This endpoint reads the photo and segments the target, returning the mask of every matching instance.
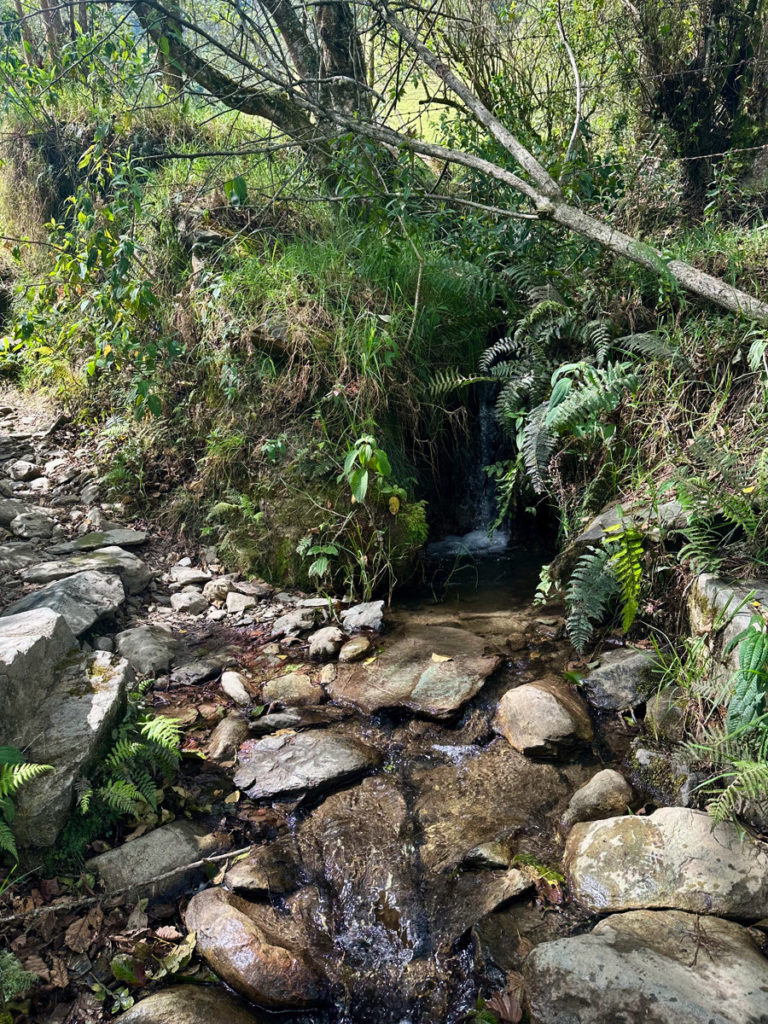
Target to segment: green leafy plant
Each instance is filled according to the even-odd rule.
[[[22,754],[16,747],[6,746],[0,748],[0,850],[10,855],[15,860],[19,860],[12,826],[16,811],[14,798],[21,787],[44,774],[53,770],[52,766],[25,762]]]
[[[24,969],[21,963],[13,953],[4,949],[0,954],[0,1024],[13,1024],[12,1003],[16,998],[23,995],[39,981],[37,975]]]
[[[158,785],[168,781],[176,772],[180,758],[180,728],[177,720],[144,712],[146,691],[152,683],[148,683],[129,695],[128,705],[122,722],[113,733],[113,745],[96,770],[90,787],[79,796],[80,813],[87,814],[95,804],[120,815],[136,815],[143,810],[158,811]]]

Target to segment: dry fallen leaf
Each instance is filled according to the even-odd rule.
[[[65,935],[65,943],[74,953],[85,953],[100,930],[103,920],[103,913],[101,907],[97,905],[90,910],[86,916],[75,921],[67,928]]]
[[[177,930],[175,926],[169,925],[156,929],[155,934],[157,938],[167,941],[174,941],[182,938],[182,933]]]
[[[55,956],[51,958],[50,976],[51,982],[56,988],[66,988],[69,983],[69,979],[67,969],[63,960]]]
[[[439,653],[432,653],[431,657],[433,662],[440,663],[451,661],[453,660],[452,656],[437,654]]]

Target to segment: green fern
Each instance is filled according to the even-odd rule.
[[[15,955],[8,950],[1,950],[0,955],[0,1007],[4,1007],[9,1002],[24,994],[39,981],[37,975],[24,969],[21,963]]]
[[[768,802],[768,761],[736,760],[728,770],[710,780],[713,785],[723,788],[716,798],[707,804],[707,810],[715,823],[737,819],[738,815],[744,812],[750,803],[755,804],[763,810]]]
[[[768,692],[768,631],[762,619],[754,615],[748,628],[728,645],[731,649],[739,641],[739,666],[733,682],[733,689],[728,706],[726,724],[729,731],[747,728],[765,711],[765,699]]]
[[[604,543],[610,555],[608,566],[616,581],[622,601],[622,630],[626,633],[633,623],[637,613],[642,574],[642,561],[644,554],[642,533],[634,527],[622,522],[616,526],[607,528]]]
[[[583,654],[594,632],[595,626],[602,621],[611,602],[617,595],[618,585],[615,577],[609,568],[609,552],[604,548],[597,548],[590,546],[579,559],[566,588],[566,602],[568,609],[566,628],[570,641],[579,653]]]
[[[10,855],[15,860],[19,859],[12,825],[15,815],[15,803],[13,798],[22,787],[40,776],[54,770],[52,766],[25,762],[22,754],[17,748],[3,745],[0,749],[0,850]]]
[[[547,405],[543,403],[529,413],[523,433],[523,443],[522,448],[525,467],[534,490],[540,494],[546,492],[546,484],[545,480],[548,466],[555,444],[555,435],[546,422]]]

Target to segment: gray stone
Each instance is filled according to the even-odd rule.
[[[25,746],[35,733],[39,704],[53,684],[57,666],[64,658],[78,650],[77,640],[63,617],[48,608],[40,608],[0,618],[0,705],[2,709],[0,728],[3,743]]]
[[[209,606],[208,602],[199,591],[192,589],[186,589],[177,593],[171,594],[170,603],[173,610],[179,613],[184,613],[194,615],[199,615],[206,611]]]
[[[268,735],[286,729],[295,730],[315,727],[341,721],[350,716],[352,712],[346,709],[330,706],[294,707],[283,711],[266,714],[251,721],[249,727],[251,734],[258,736]]]
[[[367,602],[355,605],[341,613],[342,625],[346,632],[367,628],[380,632],[383,622],[383,611],[384,603],[382,599],[378,601]]]
[[[352,638],[344,644],[339,652],[338,659],[340,663],[351,663],[359,661],[372,654],[374,650],[373,645],[368,637],[363,635]]]
[[[35,506],[26,502],[16,499],[11,498],[9,499],[0,499],[0,526],[9,527],[11,522],[18,516],[24,514],[28,514],[36,510]]]
[[[245,677],[240,673],[236,671],[226,671],[222,673],[220,684],[222,691],[232,700],[237,704],[241,706],[247,706],[253,704],[254,700],[245,684],[246,682]]]
[[[128,594],[140,593],[150,582],[152,575],[147,565],[136,556],[118,547],[106,547],[95,551],[72,555],[57,561],[51,561],[38,564],[22,571],[21,576],[26,582],[37,583],[47,583],[73,576],[84,571],[115,572],[119,575]]]
[[[115,528],[106,531],[85,533],[73,540],[54,546],[49,549],[52,554],[64,554],[102,549],[108,547],[116,546],[123,548],[138,546],[147,542],[148,534],[144,531],[137,531],[125,528]]]
[[[608,917],[597,925],[591,933],[539,944],[526,959],[524,970],[532,1024],[718,1024],[764,1024],[768,1019],[768,961],[763,957],[746,929],[732,922],[675,911],[640,911]]]
[[[496,721],[496,727],[514,748],[527,755],[553,756],[575,746],[590,743],[593,737],[592,725],[585,703],[565,683],[553,678],[546,678],[530,684],[521,685],[506,692],[499,703]]]
[[[139,675],[147,677],[167,673],[180,645],[169,629],[157,625],[142,625],[119,633],[116,638],[117,651],[129,661]]]
[[[191,658],[173,669],[170,680],[172,686],[197,685],[210,679],[229,666],[236,663],[240,652],[232,647],[227,646],[217,650],[211,651],[197,658]]]
[[[115,659],[107,651],[71,658],[59,666],[54,684],[45,692],[38,691],[33,718],[28,727],[32,733],[29,743],[24,745],[25,755],[30,761],[54,766],[53,771],[24,786],[18,797],[14,828],[19,845],[29,847],[47,847],[53,845],[70,812],[78,785],[109,741],[112,728],[123,705],[127,686],[134,675],[127,662]]]
[[[187,821],[175,821],[87,861],[87,868],[96,873],[108,892],[129,889],[148,896],[156,896],[179,887],[189,879],[191,873],[202,873],[201,866],[189,867],[227,847],[221,837],[207,833],[203,827]]]
[[[43,471],[37,464],[26,460],[20,459],[11,464],[7,471],[10,478],[16,481],[28,481],[33,479],[42,475]]]
[[[380,761],[380,755],[375,749],[332,729],[298,733],[294,735],[267,736],[261,740],[247,740],[240,749],[238,757],[240,766],[234,776],[234,784],[254,800],[285,794],[300,796],[352,779]]]
[[[211,578],[211,574],[204,570],[188,566],[176,565],[171,568],[169,572],[172,581],[183,586],[192,585],[199,585],[207,583]]]
[[[704,637],[704,647],[710,658],[710,680],[716,686],[727,682],[738,667],[738,644],[729,650],[734,639],[747,628],[756,609],[752,602],[756,602],[763,611],[768,610],[768,584],[763,580],[746,580],[735,583],[730,583],[713,574],[704,573],[695,578],[688,592],[688,609],[692,634]]]
[[[604,769],[596,774],[590,781],[576,791],[571,799],[563,819],[564,825],[569,826],[580,821],[589,821],[626,813],[633,800],[633,792],[631,787],[619,772],[611,769]]]
[[[292,672],[278,677],[263,684],[261,698],[264,703],[280,703],[287,706],[299,706],[316,704],[324,700],[325,695],[321,687],[313,685],[311,678],[307,674],[300,672]]]
[[[99,636],[94,638],[92,646],[94,650],[105,651],[110,653],[114,651],[114,642],[112,638],[108,636]]]
[[[78,636],[90,629],[98,620],[115,612],[125,600],[125,591],[119,577],[96,571],[87,571],[53,582],[15,603],[1,614],[10,615],[37,608],[49,608],[63,616],[74,634]]]
[[[264,600],[272,596],[274,592],[274,588],[263,581],[257,580],[241,581],[243,580],[235,580],[232,587],[238,592],[247,596],[254,597],[258,600]]]
[[[326,626],[310,635],[308,651],[310,658],[327,661],[333,659],[339,652],[344,642],[345,635],[337,626]]]
[[[465,630],[446,626],[406,626],[392,633],[375,660],[368,664],[338,665],[336,679],[328,684],[328,691],[334,700],[356,707],[368,714],[385,707],[405,707],[422,714],[439,718],[449,716],[476,694],[501,662],[497,655],[485,655],[485,643],[483,639]]]
[[[629,761],[630,777],[637,790],[651,798],[657,804],[688,807],[695,803],[699,796],[698,787],[706,781],[706,774],[693,768],[689,758],[681,747],[657,748],[651,743],[649,737],[639,737],[634,742],[631,756]]]
[[[196,934],[197,948],[213,970],[228,984],[247,998],[269,1009],[286,1009],[310,1007],[323,1001],[325,987],[318,971],[309,959],[308,953],[311,948],[307,924],[300,914],[282,913],[268,905],[251,903],[223,889],[213,888],[197,893],[189,903],[186,913],[186,926]]]
[[[33,544],[16,541],[0,544],[0,573],[12,573],[37,561],[40,556],[38,550]]]
[[[121,1024],[268,1024],[266,1016],[246,1007],[233,996],[221,988],[186,984],[163,989],[138,1002],[118,1018]],[[292,1023],[282,1017],[282,1024]]]
[[[271,635],[271,640],[286,635],[291,635],[312,630],[318,610],[313,608],[297,608],[277,618],[273,624]]]
[[[241,594],[233,590],[226,594],[226,609],[229,614],[240,614],[256,606],[257,602],[256,598]]]
[[[236,712],[232,712],[219,722],[212,732],[207,749],[207,755],[210,760],[218,762],[235,760],[239,747],[249,736],[249,727],[242,715]]]
[[[580,680],[591,704],[602,710],[622,710],[635,707],[644,702],[655,691],[658,662],[655,652],[627,648],[601,653],[599,666]]]
[[[665,807],[648,816],[628,816],[574,825],[566,844],[565,862],[570,878],[572,897],[591,912],[604,913],[643,908],[668,908],[754,920],[768,915],[768,846],[748,838],[742,840],[736,828],[729,823],[714,824],[705,812],[677,807]]]
[[[46,539],[51,537],[55,526],[55,520],[42,511],[34,510],[17,516],[10,522],[10,530],[16,536],[24,540],[37,539]]]
[[[509,866],[511,859],[510,851],[507,845],[497,842],[486,842],[478,845],[468,852],[462,862],[462,867],[475,868],[482,868],[491,870],[498,869],[505,869]]]

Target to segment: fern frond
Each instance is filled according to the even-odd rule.
[[[18,860],[18,854],[14,835],[10,827],[5,821],[0,818],[0,851],[7,853],[16,860]]]
[[[109,808],[122,814],[133,814],[137,806],[145,802],[143,796],[136,786],[129,782],[122,780],[113,780],[98,789],[98,795]]]
[[[432,375],[428,384],[428,393],[433,398],[441,398],[451,393],[472,385],[489,381],[493,379],[483,375],[474,375],[466,376],[452,367],[445,370],[436,370]]]
[[[546,480],[547,470],[555,442],[555,436],[548,426],[546,420],[547,405],[543,403],[530,412],[524,429],[522,450],[525,467],[532,485],[536,493],[542,494],[546,492]]]
[[[632,625],[638,610],[638,601],[642,576],[642,561],[644,553],[642,533],[634,527],[622,523],[619,530],[610,530],[604,541],[610,555],[608,564],[618,585],[622,601],[622,630],[626,633]]]
[[[716,785],[726,784],[722,791],[707,807],[709,813],[715,823],[732,820],[744,809],[746,804],[755,803],[764,807],[768,801],[768,761],[737,760],[733,764],[732,768],[710,781]]]
[[[669,340],[658,333],[647,332],[627,335],[615,340],[612,347],[627,354],[635,354],[644,356],[653,361],[668,362],[679,365],[687,365],[687,360]]]
[[[596,624],[602,621],[610,602],[616,595],[618,588],[617,582],[609,566],[609,552],[603,548],[589,547],[579,559],[566,588],[566,600],[568,611],[566,630],[573,646],[580,654],[584,652],[592,636]]]

